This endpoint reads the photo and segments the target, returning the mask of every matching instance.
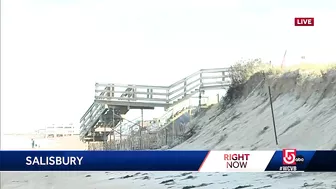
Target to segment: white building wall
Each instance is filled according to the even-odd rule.
[[[45,129],[45,133],[46,137],[53,135],[55,138],[58,135],[62,136],[67,135],[74,135],[79,134],[79,129],[78,125],[77,127],[72,124],[54,124],[47,126]]]

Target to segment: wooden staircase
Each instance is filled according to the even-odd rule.
[[[95,99],[93,103],[82,117],[80,120],[81,125],[80,130],[80,136],[81,140],[95,140],[95,136],[92,134],[97,134],[97,140],[106,137],[101,135],[100,133],[96,133],[97,125],[103,123],[108,126],[110,123],[101,120],[101,116],[111,111],[111,109],[121,110],[122,114],[126,114],[129,109],[153,109],[156,107],[164,107],[166,110],[170,107],[175,106],[202,91],[217,89],[223,89],[230,85],[229,76],[229,68],[217,68],[215,69],[202,69],[168,86],[158,86],[142,85],[109,83],[109,84],[96,83],[95,95]],[[111,128],[115,127],[118,121],[115,121]]]

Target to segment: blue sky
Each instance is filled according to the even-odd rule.
[[[138,84],[167,85],[196,71],[204,68],[225,67],[242,58],[250,58],[261,57],[276,64],[281,62],[284,51],[288,50],[287,63],[298,62],[301,56],[305,55],[308,60],[323,62],[335,60],[335,35],[336,5],[335,1],[271,0],[200,1],[196,0],[184,1],[124,1],[52,0],[3,0],[1,8],[1,96],[1,126],[3,131],[42,127],[47,124],[72,122],[77,124],[79,119],[93,101],[95,82],[133,83]],[[315,17],[315,27],[294,27],[294,17]],[[149,119],[151,113],[146,113]]]

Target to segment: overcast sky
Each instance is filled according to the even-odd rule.
[[[321,62],[336,60],[335,45],[336,21],[336,1],[310,0],[222,0],[218,1],[178,0],[163,1],[159,0],[146,1],[78,0],[1,0],[1,130],[5,132],[33,129],[54,123],[78,123],[80,118],[93,101],[95,82],[106,82],[157,85],[167,85],[200,69],[225,67],[242,58],[263,58],[274,63],[280,63],[285,50],[288,49],[287,62],[297,62],[303,54],[307,59]],[[294,27],[294,17],[305,17],[315,17],[315,27]]]

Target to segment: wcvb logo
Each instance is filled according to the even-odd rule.
[[[296,165],[296,149],[283,149],[282,153],[283,161],[283,165]]]

